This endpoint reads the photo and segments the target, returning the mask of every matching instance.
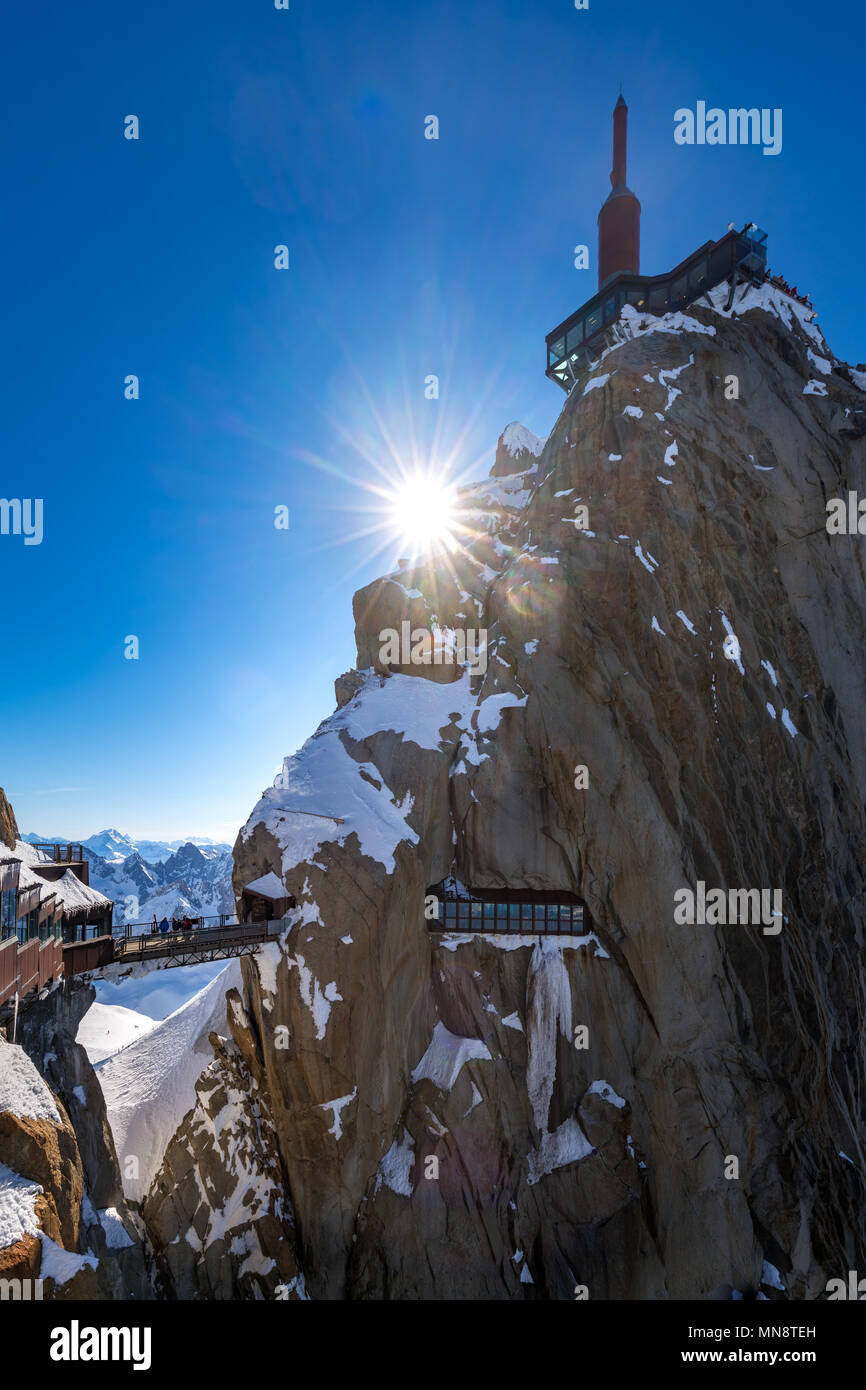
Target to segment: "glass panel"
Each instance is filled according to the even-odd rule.
[[[496,905],[496,911],[497,925],[500,930],[507,930],[508,922],[508,911],[507,904],[499,901]]]
[[[2,890],[0,897],[0,938],[5,939],[13,934],[15,925],[16,889]]]
[[[616,296],[612,296],[605,301],[604,308],[604,318],[606,321],[614,317],[616,313],[617,305]]]
[[[468,925],[470,920],[470,903],[461,900],[458,904],[458,921],[461,927]]]
[[[628,304],[641,308],[645,306],[646,299],[644,291],[639,289],[632,289],[627,292],[626,300]]]
[[[602,317],[600,307],[587,315],[585,322],[585,336],[588,337],[602,327]]]
[[[700,290],[698,289],[707,282],[707,259],[703,259],[690,269],[688,279],[690,291]]]
[[[471,916],[473,920],[473,924],[476,928],[480,926],[480,921],[482,914],[482,903],[473,901],[470,905],[471,911]]]
[[[515,930],[519,930],[520,926],[520,917],[521,909],[519,904],[509,904],[509,920],[511,929]]]
[[[650,292],[649,301],[649,308],[651,313],[658,313],[664,310],[667,302],[667,291],[665,287],[657,287]]]
[[[545,923],[545,916],[546,910],[544,904],[537,904],[534,909],[534,913],[536,930],[543,930]]]
[[[486,930],[494,930],[496,903],[484,903],[483,909],[484,926]]]
[[[532,928],[532,906],[525,903],[521,905],[521,917],[523,928],[529,932]]]
[[[671,300],[674,302],[686,296],[687,282],[686,276],[681,276],[673,282],[671,289]]]
[[[565,354],[565,339],[563,336],[553,344],[550,349],[551,356],[553,360],[560,360]]]
[[[549,904],[547,910],[547,921],[548,929],[555,932],[559,930],[560,914],[560,909],[558,905],[554,904]]]
[[[570,353],[583,342],[584,326],[583,319],[569,330],[566,343],[566,351]]]
[[[445,904],[445,913],[446,921],[456,921],[457,911],[457,905],[455,901],[447,901]]]

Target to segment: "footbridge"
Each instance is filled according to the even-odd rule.
[[[133,967],[157,961],[162,968],[195,965],[252,954],[262,945],[277,938],[289,925],[284,919],[242,923],[220,920],[200,919],[195,923],[166,931],[153,931],[148,925],[135,924],[115,929],[111,936],[101,936],[64,946],[63,974],[67,978],[115,964]]]
[[[116,926],[110,934],[97,935],[62,945],[62,962],[60,958],[61,941],[29,942],[19,949],[15,938],[1,944],[7,949],[0,952],[0,1029],[10,1028],[13,1039],[19,1011],[27,1008],[55,983],[115,966],[135,968],[153,965],[160,969],[189,966],[252,954],[263,945],[278,938],[291,923],[285,918],[242,923],[222,917],[213,919],[201,918],[183,927],[173,923],[171,930],[154,932],[150,923]],[[10,976],[4,987],[4,972]]]

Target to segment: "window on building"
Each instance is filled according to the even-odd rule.
[[[572,892],[536,891],[525,889],[478,890],[468,889],[451,878],[429,888],[426,893],[438,899],[438,912],[436,918],[427,921],[430,930],[471,934],[484,933],[532,935],[549,934],[580,935],[589,930],[589,919],[584,905]]]
[[[0,896],[0,939],[6,939],[15,934],[15,911],[17,900],[17,893],[14,889],[3,890]]]
[[[584,324],[582,319],[568,331],[566,343],[566,352],[571,353],[582,343],[584,334]]]
[[[557,340],[549,349],[551,362],[555,362],[561,360],[565,355],[565,339],[564,337]]]
[[[708,284],[708,262],[704,257],[690,269],[688,275],[689,291],[693,293],[699,293],[702,288]]]

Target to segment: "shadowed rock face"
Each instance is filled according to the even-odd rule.
[[[235,889],[274,870],[301,906],[281,942],[243,961],[244,1009],[256,1037],[256,1092],[265,1096],[294,1211],[298,1262],[313,1298],[573,1298],[578,1284],[593,1298],[754,1297],[767,1260],[792,1298],[817,1298],[828,1280],[864,1264],[863,1050],[864,728],[861,719],[865,597],[860,538],[827,536],[825,502],[863,484],[865,381],[834,361],[818,331],[785,297],[763,289],[724,314],[722,297],[664,320],[625,318],[605,359],[579,380],[533,469],[490,479],[464,493],[465,552],[378,581],[355,596],[359,669],[339,681],[338,706],[263,796],[235,844]],[[424,889],[451,873],[470,886],[570,890],[589,904],[594,933],[565,940],[430,936],[423,917]],[[381,629],[437,623],[488,629],[488,669],[474,677],[382,662]],[[674,895],[702,880],[708,888],[781,890],[782,916],[770,924],[679,925]]]
[[[12,807],[8,801],[2,788],[0,788],[0,846],[4,846],[10,849],[14,849],[19,836],[18,828]]]
[[[23,1178],[40,1183],[44,1190],[36,1205],[40,1229],[66,1252],[88,1257],[77,1270],[68,1263],[69,1277],[63,1281],[48,1280],[44,1297],[64,1299],[151,1299],[155,1292],[150,1273],[150,1253],[123,1195],[120,1171],[101,1088],[84,1048],[75,1042],[79,1023],[95,997],[92,986],[78,983],[56,988],[21,1012],[18,1022],[18,1041],[49,1089],[58,1109],[60,1125],[7,1112],[0,1114],[0,1160]],[[44,1256],[37,1273],[45,1278]]]
[[[215,1058],[196,1085],[196,1101],[172,1140],[141,1210],[156,1251],[166,1287],[178,1299],[264,1298],[278,1295],[294,1302],[303,1297],[303,1283],[293,1254],[294,1232],[291,1207],[264,1080],[257,1034],[235,989],[226,995],[230,1039],[209,1035]]]

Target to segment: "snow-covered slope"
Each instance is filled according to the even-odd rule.
[[[227,1035],[225,991],[240,984],[239,962],[233,960],[211,983],[142,1038],[97,1065],[96,1073],[102,1087],[123,1176],[125,1194],[132,1200],[141,1200],[162,1160],[165,1149],[186,1114],[195,1103],[195,1083],[214,1056],[207,1037],[211,1031]],[[131,1164],[125,1161],[133,1155],[137,1160],[137,1175],[130,1177]]]
[[[107,1005],[95,1001],[82,1020],[75,1040],[84,1047],[92,1064],[96,1064],[143,1037],[157,1026],[154,1020],[145,1015],[119,1005]]]

